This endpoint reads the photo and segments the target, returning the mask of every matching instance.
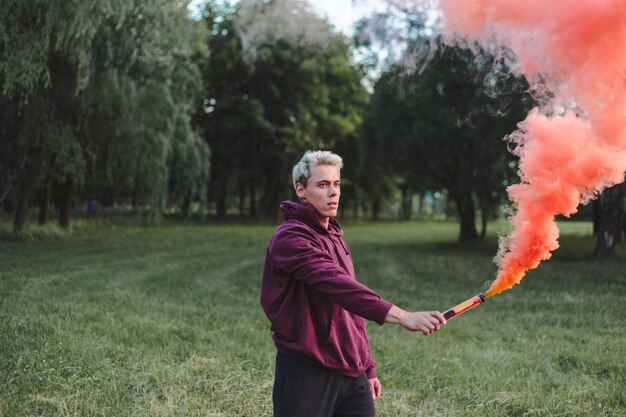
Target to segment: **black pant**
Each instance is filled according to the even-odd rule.
[[[276,359],[276,368],[273,395],[274,417],[371,417],[375,416],[375,410],[372,392],[365,373],[357,378],[348,377],[321,367],[315,366],[300,358],[278,352]]]

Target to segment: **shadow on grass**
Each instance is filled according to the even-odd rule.
[[[489,236],[483,240],[475,242],[460,242],[456,241],[430,242],[426,241],[410,242],[387,242],[379,244],[381,250],[390,251],[400,254],[413,255],[417,254],[447,256],[467,256],[494,257],[498,250],[498,236]],[[615,262],[626,261],[626,244],[620,245],[612,256],[602,259],[597,259],[594,252],[596,243],[595,237],[574,235],[575,236],[564,236],[559,239],[559,248],[552,252],[551,262],[567,263],[596,262]]]

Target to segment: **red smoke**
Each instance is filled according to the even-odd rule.
[[[526,272],[551,256],[550,252],[558,248],[558,229],[554,219],[557,214],[568,216],[575,212],[579,204],[587,202],[605,188],[623,181],[626,165],[626,0],[580,0],[573,2],[541,0],[441,0],[445,27],[444,34],[448,41],[466,44],[479,43],[482,48],[502,57],[515,72],[525,76],[534,92],[539,94],[540,106],[532,110],[510,138],[517,144],[515,152],[519,157],[519,172],[521,183],[510,186],[507,191],[513,204],[513,232],[501,240],[497,259],[500,268],[496,279],[485,295],[490,296],[510,288],[521,280]]]

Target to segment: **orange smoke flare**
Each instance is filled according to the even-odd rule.
[[[446,320],[448,320],[484,302],[485,298],[482,293],[477,295],[467,300],[444,312],[443,315]]]
[[[528,270],[537,267],[542,260],[549,259],[553,250],[557,249],[559,232],[555,220],[557,214],[568,216],[577,211],[577,207],[595,197],[605,188],[623,181],[626,168],[626,54],[623,49],[626,44],[626,0],[582,0],[564,3],[541,0],[441,0],[447,42],[470,45],[476,42],[484,49],[503,59],[514,72],[525,76],[534,92],[545,91],[539,96],[540,106],[532,110],[510,138],[517,146],[514,152],[519,158],[519,174],[522,182],[507,189],[514,211],[511,221],[515,229],[501,240],[497,258],[499,273],[484,297],[497,294],[520,282]],[[506,51],[515,52],[511,60]]]

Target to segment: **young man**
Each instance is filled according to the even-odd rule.
[[[335,218],[339,204],[341,157],[328,151],[308,151],[293,168],[293,183],[300,203],[285,201],[280,205],[286,219],[275,231],[268,245],[262,283],[261,304],[271,323],[273,339],[277,348],[276,367],[273,395],[275,417],[336,417],[349,416],[370,417],[375,415],[374,402],[381,396],[381,384],[376,374],[363,319],[371,320],[379,324],[396,323],[411,331],[420,331],[426,336],[437,330],[446,321],[440,312],[407,312],[384,300],[377,294],[356,280],[351,254],[346,243],[341,238],[343,231]]]

